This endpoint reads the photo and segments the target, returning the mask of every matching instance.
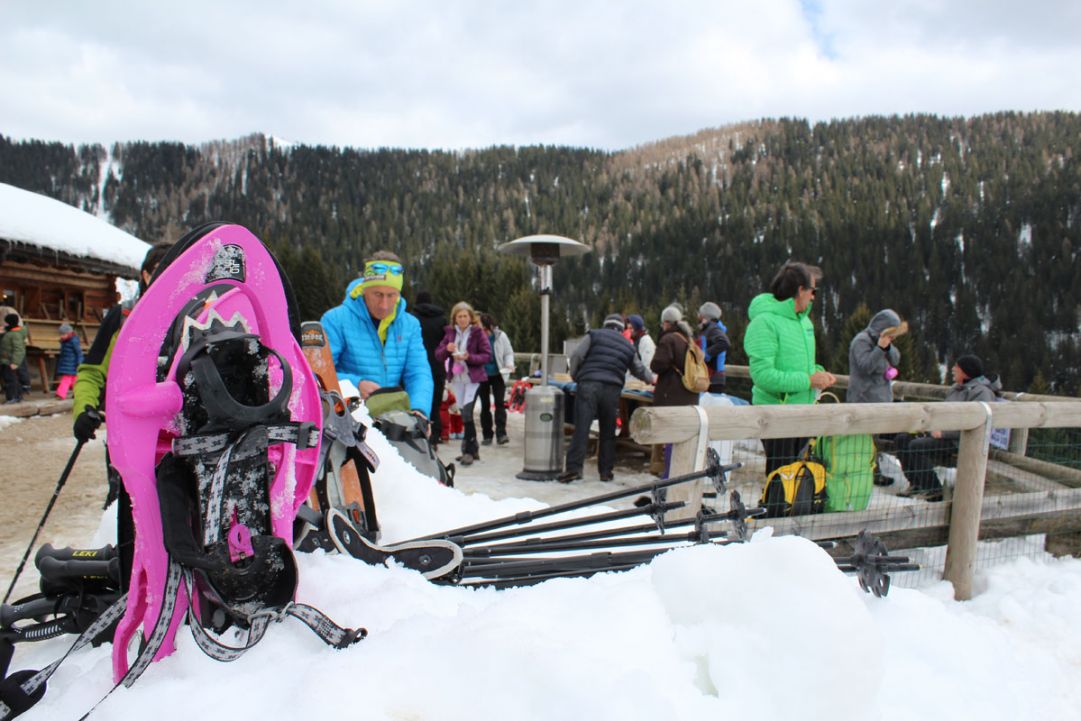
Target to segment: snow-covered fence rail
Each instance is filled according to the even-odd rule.
[[[640,407],[631,418],[631,436],[641,444],[673,444],[671,475],[691,472],[704,456],[703,439],[713,441],[937,431],[960,430],[956,481],[951,503],[920,510],[918,519],[911,509],[871,509],[854,513],[833,514],[829,527],[815,530],[813,521],[821,515],[768,520],[779,532],[795,532],[814,538],[847,538],[866,527],[897,542],[895,548],[948,542],[944,577],[953,583],[957,599],[970,599],[978,539],[1055,532],[1081,532],[1081,474],[1052,463],[1040,468],[1042,483],[1030,483],[1028,492],[984,499],[992,428],[1081,428],[1081,403],[1059,400],[1020,403],[916,403],[719,407]],[[686,506],[681,513],[693,515],[701,505],[702,486],[681,489]],[[996,454],[996,462],[1009,461],[1012,454]],[[1063,468],[1064,473],[1045,473],[1055,468]]]

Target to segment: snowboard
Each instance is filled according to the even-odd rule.
[[[363,440],[364,428],[351,417],[348,402],[342,395],[330,348],[322,324],[316,321],[308,321],[301,324],[301,348],[308,363],[319,384],[323,407],[325,443],[322,470],[313,487],[308,503],[313,510],[324,514],[332,508],[340,509],[350,520],[359,533],[373,541],[379,540],[379,525],[369,473],[378,466],[378,458]],[[329,538],[325,529],[315,531],[321,538],[300,538],[298,548],[305,550],[305,546],[328,548]],[[364,459],[359,468],[356,459],[357,453]],[[307,534],[313,530],[307,525]]]

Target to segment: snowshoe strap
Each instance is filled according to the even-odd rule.
[[[212,637],[195,613],[193,606],[189,608],[188,619],[196,645],[208,656],[222,662],[230,662],[237,659],[261,640],[271,622],[281,622],[287,615],[299,619],[328,645],[336,649],[343,649],[363,639],[368,634],[365,628],[351,629],[341,627],[316,608],[305,604],[290,603],[280,610],[266,609],[246,616],[249,627],[241,646],[228,645]],[[192,573],[186,570],[185,577],[189,589],[193,591],[195,581]],[[234,614],[245,616],[239,609],[228,609]]]
[[[368,633],[365,628],[344,628],[338,625],[322,612],[315,608],[306,604],[294,603],[286,610],[287,614],[303,622],[326,643],[336,649],[343,649],[364,639]]]
[[[233,442],[233,434],[226,432],[221,433],[198,435],[175,438],[172,443],[172,450],[175,455],[182,457],[200,456],[214,454],[222,451]],[[299,451],[316,446],[319,441],[318,428],[312,422],[287,422],[267,426],[268,439],[271,444],[282,443],[294,443]]]

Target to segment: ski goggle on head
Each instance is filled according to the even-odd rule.
[[[359,296],[366,287],[382,286],[392,288],[400,292],[403,286],[404,267],[399,263],[394,261],[380,260],[373,260],[365,263],[362,275],[362,282],[356,285],[351,294],[353,298]]]

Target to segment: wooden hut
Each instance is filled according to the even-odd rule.
[[[118,279],[134,280],[149,245],[98,218],[59,201],[0,183],[0,306],[9,306],[18,312],[29,332],[28,361],[36,382],[46,393],[51,387],[53,364],[60,345],[58,328],[63,321],[72,324],[82,341],[85,352],[107,310],[120,300]]]

